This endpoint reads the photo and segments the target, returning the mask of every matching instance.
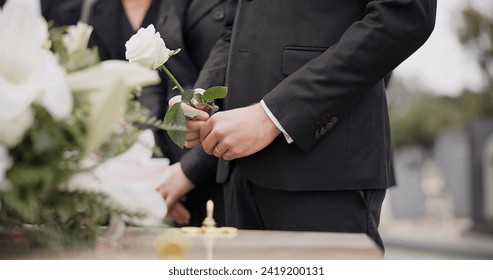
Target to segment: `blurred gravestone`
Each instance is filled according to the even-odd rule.
[[[471,122],[469,125],[470,154],[471,154],[471,194],[472,216],[474,225],[474,229],[481,231],[493,232],[493,214],[486,211],[493,212],[490,207],[493,202],[491,197],[493,190],[493,180],[489,177],[493,171],[493,163],[491,157],[493,155],[491,138],[493,135],[493,119],[482,119]]]
[[[484,213],[486,221],[493,221],[493,135],[490,135],[488,139],[485,142],[483,158],[483,164],[484,186],[484,197],[483,201],[484,205]]]
[[[461,130],[454,130],[451,129],[441,132],[435,144],[434,152],[435,154],[435,160],[442,172],[447,192],[451,193],[453,201],[454,217],[471,217],[470,200],[470,195],[471,191],[470,182],[470,163],[469,146],[467,136],[465,132]]]
[[[422,187],[424,155],[424,149],[418,146],[401,148],[395,151],[395,170],[397,182],[397,186],[389,189],[390,203],[393,217],[397,219],[416,219],[423,218],[426,213],[425,196]]]

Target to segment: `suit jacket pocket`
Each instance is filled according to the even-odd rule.
[[[285,46],[283,53],[282,67],[282,71],[284,75],[288,76],[303,66],[311,60],[317,57],[323,53],[327,48],[323,47],[298,46],[297,46]]]

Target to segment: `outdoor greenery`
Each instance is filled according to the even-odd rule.
[[[414,98],[398,106],[390,106],[392,139],[396,147],[418,144],[426,146],[432,145],[438,135],[443,129],[451,127],[462,128],[466,127],[469,122],[475,119],[493,116],[493,17],[486,11],[480,11],[470,5],[462,11],[463,21],[458,32],[461,41],[465,47],[475,55],[484,76],[486,83],[482,90],[476,92],[466,89],[462,91],[459,95],[454,97],[433,95],[429,93],[415,94]]]

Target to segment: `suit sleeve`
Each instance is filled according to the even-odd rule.
[[[434,27],[436,10],[436,0],[374,0],[367,3],[365,18],[352,24],[344,33],[336,44],[286,78],[264,97],[264,102],[294,141],[301,148],[307,152],[318,141],[314,135],[316,124],[322,120],[327,115],[339,117],[343,117],[349,113],[353,104],[389,73],[422,45],[430,35]]]
[[[218,85],[225,85],[226,72],[229,56],[230,44],[236,9],[237,0],[230,0],[228,3],[227,17],[225,21],[225,26],[221,33],[221,37],[214,46],[210,54],[208,59],[200,73],[199,77],[195,85],[195,88],[206,88]]]
[[[233,23],[236,11],[236,6],[237,0],[229,0],[228,5],[227,18],[225,22],[225,27],[221,32],[221,37],[214,46],[208,59],[202,70],[194,87],[197,88],[206,88],[217,85],[224,85],[227,65],[228,63],[230,43]],[[185,154],[180,160],[181,165],[184,172],[188,179],[197,185],[210,179],[215,176],[217,168],[217,157],[207,155],[201,146],[194,148]]]
[[[217,162],[217,158],[213,156],[206,154],[202,147],[198,146],[190,150],[181,157],[180,161],[182,170],[187,178],[194,183],[195,186],[198,186],[204,183],[209,182],[216,177]]]

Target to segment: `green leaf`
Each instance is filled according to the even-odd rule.
[[[205,100],[221,99],[227,96],[228,91],[227,87],[219,86],[213,86],[215,87],[208,88],[203,94],[202,99]]]
[[[165,116],[164,121],[165,124],[175,125],[184,127],[186,124],[186,118],[180,102],[177,102],[169,109]],[[183,150],[185,138],[186,131],[174,130],[166,130],[171,140]]]
[[[182,102],[183,102],[187,104],[189,104],[194,96],[195,93],[193,89],[188,89],[184,91],[182,95]]]
[[[194,98],[197,102],[198,103],[204,103],[203,97],[202,94],[196,93],[194,94]]]

